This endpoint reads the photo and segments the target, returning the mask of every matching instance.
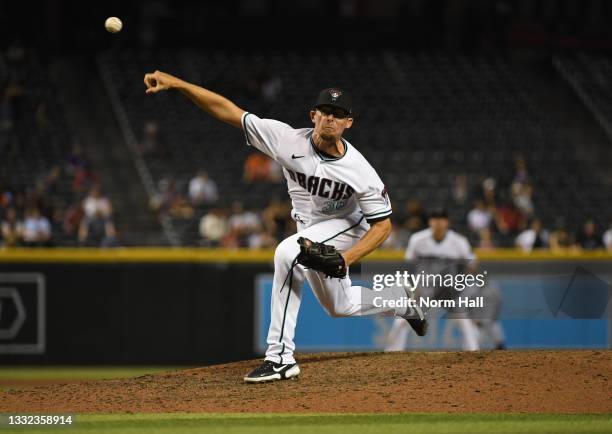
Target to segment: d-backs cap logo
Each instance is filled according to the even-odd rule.
[[[332,98],[332,102],[336,102],[336,101],[342,94],[342,92],[338,89],[330,89],[329,92]]]

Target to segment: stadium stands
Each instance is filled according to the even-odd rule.
[[[536,102],[537,88],[528,75],[504,58],[392,51],[374,52],[343,51],[339,53],[243,52],[182,50],[150,52],[115,51],[102,54],[99,62],[138,142],[138,152],[152,178],[151,207],[167,214],[181,245],[201,245],[200,218],[214,208],[224,208],[214,215],[225,215],[238,200],[248,210],[261,211],[272,201],[270,221],[279,221],[275,199],[286,197],[284,180],[278,180],[272,165],[264,180],[249,181],[245,175],[245,163],[253,151],[245,147],[242,133],[211,119],[174,92],[145,97],[142,76],[147,71],[162,69],[218,91],[259,116],[280,119],[296,127],[309,127],[308,111],[318,90],[333,84],[352,92],[356,114],[355,127],[348,132],[348,139],[371,161],[388,187],[395,208],[394,222],[409,231],[407,201],[417,199],[426,210],[439,206],[448,207],[454,226],[468,234],[467,216],[476,199],[484,199],[486,211],[491,213],[493,245],[512,246],[518,231],[536,216],[549,231],[560,226],[572,234],[581,229],[586,219],[593,218],[601,231],[612,215],[609,197],[609,169],[612,159],[610,141],[585,144],[566,132],[556,119]],[[0,56],[0,144],[2,188],[24,201],[36,200],[53,226],[53,245],[79,245],[76,233],[65,226],[96,179],[89,166],[82,187],[75,187],[76,177],[69,166],[83,158],[67,123],[60,95],[34,53],[15,51]],[[608,133],[612,109],[612,91],[605,79],[612,68],[612,61],[607,56],[582,53],[556,57],[553,64]],[[189,180],[204,170],[217,185],[219,200],[195,205],[187,201]],[[512,222],[518,212],[518,227],[505,231],[503,219]],[[147,214],[147,209],[123,209],[123,213]],[[483,234],[473,230],[470,237],[475,244]],[[9,206],[3,203],[0,218],[4,217]],[[157,225],[143,230],[161,230]]]
[[[288,52],[251,53],[203,52],[186,50],[154,53],[115,52],[105,54],[100,65],[106,65],[125,107],[134,130],[138,133],[152,120],[158,125],[161,150],[144,155],[146,162],[157,181],[169,175],[176,180],[179,190],[185,190],[189,179],[200,169],[206,170],[218,184],[221,200],[226,204],[238,199],[250,206],[262,208],[271,196],[284,194],[284,184],[247,184],[242,177],[244,161],[250,151],[244,148],[242,135],[204,115],[177,95],[170,93],[145,98],[142,82],[143,72],[160,69],[206,86],[231,98],[239,105],[263,117],[278,118],[296,127],[309,127],[307,113],[318,90],[331,85],[342,87],[353,94],[357,122],[347,137],[373,163],[388,186],[396,211],[396,221],[401,221],[405,200],[419,198],[426,208],[445,204],[459,229],[465,229],[465,218],[485,179],[490,177],[496,183],[495,207],[510,199],[517,159],[524,159],[528,175],[529,195],[533,194],[534,212],[549,229],[558,224],[560,215],[568,228],[578,228],[587,217],[597,216],[606,192],[605,187],[575,155],[576,146],[533,101],[528,80],[505,59],[401,52],[355,52],[299,54]],[[451,190],[457,175],[466,175],[469,198],[461,204],[451,201]],[[197,237],[197,221],[201,214],[197,212],[181,234],[183,244],[193,244]],[[512,245],[514,234],[496,233],[498,245]]]
[[[555,56],[553,63],[562,76],[566,79],[606,132],[612,139],[612,89],[609,78],[612,74],[612,58],[606,54],[582,53],[568,54]],[[612,146],[603,146],[599,148],[602,153],[599,157],[602,162],[610,162],[612,158]]]
[[[18,238],[9,242],[0,236],[0,245],[24,244],[31,245],[66,246],[79,245],[78,234],[83,214],[81,204],[92,186],[98,182],[94,169],[76,140],[67,122],[62,96],[52,82],[48,67],[41,62],[35,50],[28,50],[16,44],[0,55],[0,222],[15,211],[17,226],[22,226],[26,216],[33,209],[37,209],[51,226],[51,236],[49,240],[31,241]]]

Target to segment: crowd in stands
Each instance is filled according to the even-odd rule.
[[[63,163],[52,167],[50,171],[39,178],[34,188],[24,190],[14,189],[5,179],[0,179],[0,209],[1,245],[5,247],[20,246],[31,247],[65,245],[96,247],[112,247],[121,245],[112,219],[113,209],[110,199],[102,193],[98,179],[80,148],[77,144]],[[532,188],[524,161],[519,156],[516,163],[516,174],[510,185],[503,190],[493,178],[483,178],[475,191],[468,191],[466,174],[458,176],[450,189],[450,197],[456,206],[473,199],[473,206],[464,220],[450,223],[467,229],[467,234],[474,246],[484,250],[514,246],[526,252],[536,249],[567,250],[589,250],[605,248],[612,252],[612,222],[603,234],[589,218],[580,230],[573,231],[560,224],[552,230],[543,226],[532,198]],[[290,217],[291,202],[273,197],[265,207],[258,209],[246,206],[238,201],[228,204],[221,203],[217,183],[203,170],[195,174],[183,191],[177,188],[176,181],[170,176],[159,181],[159,194],[151,199],[151,208],[159,214],[166,213],[176,218],[197,220],[201,246],[232,248],[271,248],[296,231],[295,223]],[[404,206],[396,203],[393,216],[394,230],[383,247],[391,249],[404,249],[411,234],[427,227],[427,208],[419,199],[409,199]],[[270,181],[269,177],[251,181]]]
[[[259,248],[274,247],[279,241],[295,232],[295,224],[290,217],[290,202],[273,198],[262,208],[247,207],[243,202],[221,203],[217,183],[204,171],[200,171],[182,188],[178,188],[176,180],[172,177],[163,177],[158,184],[158,192],[150,201],[150,208],[159,215],[165,215],[176,220],[197,221],[197,232],[201,239],[195,244],[207,247],[242,248]],[[256,182],[271,181],[266,177],[250,180]]]
[[[590,162],[576,158],[576,142],[559,123],[558,115],[538,104],[539,82],[503,56],[484,57],[408,51],[316,53],[255,51],[248,53],[187,49],[143,54],[128,50],[103,57],[102,68],[111,79],[131,124],[138,133],[142,157],[159,189],[151,201],[152,210],[165,217],[163,222],[179,245],[257,246],[271,244],[273,235],[262,215],[272,196],[287,199],[280,166],[253,148],[240,146],[245,137],[205,115],[181,98],[142,98],[140,73],[154,65],[202,83],[261,116],[280,120],[297,128],[309,126],[306,106],[318,90],[331,82],[355,91],[355,107],[359,107],[358,126],[346,135],[379,172],[388,189],[394,208],[395,231],[386,246],[403,248],[410,234],[427,225],[427,211],[444,206],[449,210],[453,227],[470,238],[473,245],[484,249],[506,248],[529,242],[528,234],[518,238],[521,233],[539,225],[555,237],[545,240],[533,235],[533,244],[568,248],[578,243],[578,228],[591,216],[601,230],[609,210],[597,212],[605,191],[603,178]],[[228,225],[235,213],[259,216],[257,225]],[[603,149],[608,143],[595,137],[589,141],[595,149]],[[208,172],[204,179],[192,180],[201,168]],[[327,76],[322,80],[315,71],[324,68]],[[217,195],[205,192],[214,183]],[[281,87],[282,102],[274,92]],[[569,169],[577,176],[567,177]],[[284,101],[303,101],[296,105]],[[257,71],[265,72],[259,80]]]
[[[529,252],[534,249],[569,250],[612,249],[612,228],[602,228],[601,215],[597,216],[599,228],[591,218],[600,196],[587,197],[591,210],[566,205],[585,195],[578,180],[571,181],[572,193],[560,203],[543,189],[564,181],[566,170],[558,163],[548,169],[553,176],[544,184],[528,166],[546,171],[533,156],[562,156],[574,165],[573,155],[564,151],[565,141],[553,136],[543,149],[529,149],[530,143],[540,143],[541,132],[549,131],[529,116],[521,116],[530,112],[506,62],[432,55],[407,55],[397,52],[384,62],[375,54],[344,53],[354,75],[353,88],[363,88],[374,77],[382,81],[378,93],[362,95],[361,106],[370,109],[354,142],[372,158],[372,162],[388,185],[394,208],[394,230],[384,247],[403,249],[412,233],[427,227],[427,211],[442,204],[451,211],[451,225],[468,236],[474,246],[486,250],[513,246]],[[279,164],[251,148],[245,157],[226,149],[231,140],[220,128],[183,101],[176,107],[154,98],[143,100],[140,90],[133,95],[129,92],[142,86],[139,75],[144,68],[129,54],[107,59],[116,80],[124,104],[133,124],[142,126],[138,151],[157,183],[156,193],[148,199],[152,213],[183,223],[190,229],[179,235],[181,245],[259,248],[273,246],[295,231],[286,194],[281,195],[284,182]],[[24,64],[24,51],[17,47],[0,56],[0,199],[0,246],[118,246],[121,238],[113,222],[113,205],[100,188],[100,181],[78,145],[69,150],[70,140],[62,140],[69,128],[58,128],[58,102],[44,78],[44,67]],[[259,56],[260,61],[276,63],[277,73],[248,78],[236,94],[266,114],[282,88],[288,99],[304,100],[305,84],[293,84],[311,73],[301,71],[304,64],[312,64],[314,69],[331,64],[325,57]],[[204,82],[253,64],[246,57],[221,54],[192,55],[189,51],[178,64],[192,62]],[[399,64],[407,82],[421,85],[385,86]],[[384,126],[381,140],[368,136],[367,120]],[[487,142],[495,139],[497,160],[491,158]],[[337,72],[347,76],[344,62],[336,62]],[[26,80],[27,76],[40,78],[37,89]],[[402,149],[404,136],[411,139],[409,152]],[[600,184],[592,182],[593,191],[606,193]],[[467,95],[456,97],[456,89],[470,89]],[[576,166],[578,174],[590,175],[584,166]],[[290,112],[282,114],[292,120],[300,119]],[[510,167],[510,178],[500,172]],[[385,143],[384,152],[376,147],[378,143]],[[571,214],[573,221],[566,222],[562,218]],[[12,164],[16,154],[20,164]],[[123,58],[126,68],[117,62]],[[404,122],[416,116],[416,122]]]
[[[509,185],[501,187],[498,181],[491,177],[482,177],[475,190],[469,191],[468,175],[458,175],[450,189],[448,206],[462,207],[472,200],[474,205],[461,220],[450,222],[462,232],[465,227],[466,234],[474,246],[485,251],[503,247],[515,247],[527,252],[537,249],[549,249],[553,251],[574,251],[604,248],[612,251],[612,222],[605,233],[600,232],[592,220],[586,220],[583,228],[573,231],[565,227],[560,219],[559,225],[552,230],[545,228],[537,215],[537,209],[533,199],[533,189],[525,162],[521,156],[516,156],[515,173]],[[296,230],[295,224],[290,217],[291,202],[274,197],[262,208],[248,207],[238,200],[230,204],[221,204],[217,183],[204,171],[198,171],[181,192],[173,178],[165,178],[160,181],[159,195],[152,199],[152,207],[155,211],[186,219],[198,220],[199,245],[207,247],[242,248],[272,248]],[[404,249],[411,234],[428,227],[427,208],[419,199],[410,199],[404,205],[396,203],[392,220],[394,224],[392,234],[382,247],[389,249]],[[248,178],[248,166],[254,154],[246,157],[244,177],[250,182],[279,182],[279,178],[260,177]]]
[[[57,91],[51,82],[47,68],[40,61],[34,51],[30,51],[18,43],[14,43],[5,50],[0,51],[0,247],[95,246],[114,246],[119,244],[112,218],[112,204],[100,191],[100,182],[89,159],[85,156],[78,143],[71,145],[71,135]]]
[[[515,174],[509,186],[500,190],[494,178],[485,178],[475,196],[473,207],[467,214],[466,221],[470,238],[477,247],[488,250],[498,247],[516,247],[526,252],[536,249],[549,249],[553,251],[572,250],[591,250],[606,247],[612,251],[612,244],[606,242],[612,235],[612,224],[605,234],[600,233],[593,220],[587,218],[583,228],[577,228],[573,231],[566,227],[561,216],[558,217],[556,227],[552,230],[545,228],[540,218],[538,218],[533,198],[533,189],[525,161],[519,154],[515,163]],[[463,179],[457,179],[453,192],[462,192]],[[467,198],[467,193],[457,194],[453,197]]]
[[[0,247],[14,247],[19,246],[32,247],[73,246],[102,247],[112,247],[120,245],[112,217],[112,203],[101,191],[98,178],[92,170],[90,162],[83,154],[79,146],[75,145],[71,154],[62,162],[54,166],[36,180],[34,188],[14,186],[6,179],[0,177],[0,224],[1,230]]]

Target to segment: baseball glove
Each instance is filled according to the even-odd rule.
[[[301,236],[298,240],[300,247],[300,252],[297,258],[298,263],[308,268],[322,272],[328,277],[339,278],[344,278],[347,273],[346,265],[344,259],[340,253],[336,251],[335,246],[327,245],[322,243],[314,242]]]

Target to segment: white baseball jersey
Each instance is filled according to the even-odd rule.
[[[282,166],[293,208],[291,217],[307,226],[333,218],[359,219],[363,213],[369,223],[387,218],[391,215],[392,209],[386,188],[376,172],[359,151],[343,138],[344,154],[338,158],[324,154],[315,147],[312,137],[313,128],[295,129],[284,123],[269,119],[262,119],[246,111],[241,118],[247,144],[256,148],[275,160]]]
[[[445,237],[440,242],[434,239],[432,230],[429,228],[413,234],[410,238],[405,254],[405,259],[418,262],[431,273],[444,273],[449,271],[449,264],[475,261],[475,257],[467,238],[451,230],[447,230]],[[395,319],[384,351],[400,351],[405,349],[407,343],[409,328],[406,322],[399,319]],[[478,331],[475,325],[469,318],[453,319],[462,336],[462,349],[467,350],[475,350],[479,349],[478,338]],[[423,287],[421,292],[421,296],[435,296],[434,288]],[[468,295],[464,291],[463,295]]]
[[[465,266],[474,261],[475,257],[468,241],[465,237],[452,230],[447,230],[445,236],[441,241],[437,241],[433,236],[432,230],[429,228],[415,233],[410,237],[405,254],[405,259],[412,262],[415,268],[414,272],[437,273],[445,274],[450,273],[452,274],[465,272]]]
[[[409,260],[424,259],[451,259],[473,261],[475,258],[467,238],[450,229],[447,232],[444,238],[440,241],[435,240],[432,234],[432,230],[430,228],[414,233],[410,238],[405,254],[405,259]]]

